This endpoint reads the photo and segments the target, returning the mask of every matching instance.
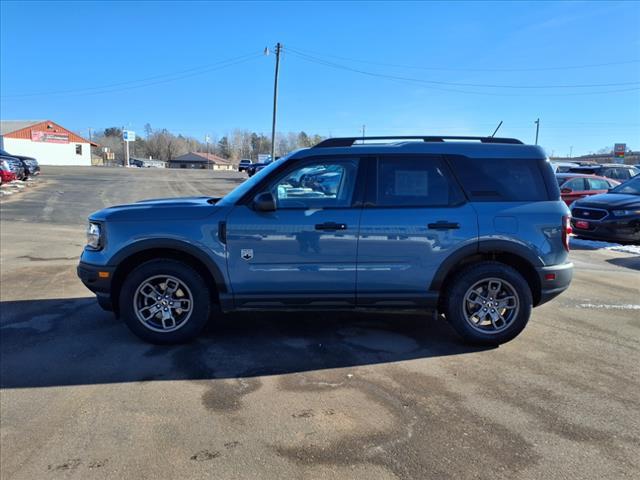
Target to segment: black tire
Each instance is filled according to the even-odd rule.
[[[204,279],[194,268],[182,262],[171,259],[158,259],[146,262],[138,266],[128,275],[121,288],[119,298],[120,313],[130,330],[141,339],[154,344],[176,344],[188,342],[197,337],[208,322],[211,306],[211,294]],[[190,313],[181,324],[176,321],[176,329],[171,331],[158,331],[153,329],[153,322],[161,322],[152,317],[152,322],[145,323],[138,317],[134,303],[138,289],[150,279],[164,276],[173,277],[186,286],[187,293],[184,298],[191,296],[191,308]],[[182,292],[182,287],[178,293]]]
[[[443,304],[445,317],[457,332],[466,342],[477,345],[488,345],[493,346],[508,342],[516,337],[526,326],[531,315],[532,307],[532,295],[531,290],[527,282],[520,273],[511,267],[500,262],[486,261],[469,266],[457,273],[453,279],[447,283],[447,292],[443,292],[445,296]],[[503,329],[493,331],[491,326],[485,327],[486,331],[476,323],[475,327],[471,325],[472,321],[467,319],[467,312],[474,308],[480,309],[479,305],[475,307],[473,303],[468,303],[465,298],[471,288],[489,279],[497,279],[504,282],[504,288],[513,292],[513,296],[517,297],[517,309],[513,307],[514,313],[504,310],[504,315],[511,315],[509,322],[502,325]]]

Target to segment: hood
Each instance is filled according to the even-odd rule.
[[[93,220],[106,221],[147,221],[156,222],[164,220],[190,220],[208,217],[218,209],[215,205],[219,198],[201,196],[203,197],[189,197],[167,198],[144,200],[139,202],[109,207],[91,214],[89,218]]]
[[[587,197],[581,200],[575,202],[574,206],[579,207],[610,208],[640,207],[640,196],[629,194],[605,193]]]

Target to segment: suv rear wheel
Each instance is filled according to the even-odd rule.
[[[196,337],[207,323],[210,310],[210,293],[204,280],[198,272],[188,265],[172,259],[159,259],[146,262],[135,268],[127,277],[121,288],[119,303],[122,316],[126,324],[137,336],[146,341],[158,344],[173,344],[186,342]]]
[[[532,308],[532,295],[528,283],[516,270],[502,263],[488,261],[469,266],[456,275],[449,284],[450,289],[444,303],[445,316],[460,336],[469,343],[487,345],[498,345],[512,340],[524,329],[530,317]]]

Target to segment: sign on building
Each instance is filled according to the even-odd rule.
[[[37,131],[31,130],[31,139],[32,141],[52,143],[69,143],[69,135],[64,133],[56,133],[41,131]]]
[[[136,136],[134,131],[129,131],[125,130],[124,132],[123,130],[123,140],[126,142],[133,142],[136,140]]]

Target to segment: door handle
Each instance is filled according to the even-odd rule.
[[[321,224],[316,224],[315,227],[316,230],[326,230],[324,231],[333,230],[346,230],[348,225],[341,223],[330,222],[326,222]]]
[[[461,224],[457,223],[444,221],[439,221],[435,223],[429,223],[428,226],[429,229],[438,230],[442,230],[459,229]]]

